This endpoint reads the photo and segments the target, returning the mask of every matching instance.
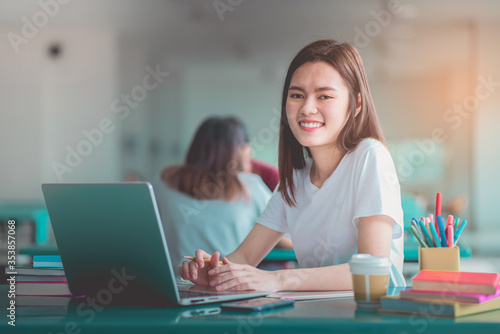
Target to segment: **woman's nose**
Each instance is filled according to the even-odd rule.
[[[316,104],[314,99],[304,99],[304,102],[301,108],[301,110],[302,114],[306,115],[313,114],[317,113],[317,109]]]

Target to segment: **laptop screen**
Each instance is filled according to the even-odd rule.
[[[42,189],[59,251],[70,289],[73,295],[82,295],[95,296],[105,301],[112,299],[118,300],[142,297],[146,299],[153,297],[165,298],[178,305],[179,296],[165,238],[152,187],[148,182],[138,183],[91,184],[43,184]]]

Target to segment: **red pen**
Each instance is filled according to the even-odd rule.
[[[454,230],[453,225],[448,225],[446,228],[447,246],[449,247],[453,247],[454,245]]]
[[[441,215],[441,193],[438,192],[436,196],[436,208],[435,217],[436,217]]]
[[[435,224],[436,230],[439,237],[439,233],[438,222],[437,217],[441,215],[441,202],[442,198],[441,197],[441,193],[438,192],[436,196],[436,205],[435,220]]]

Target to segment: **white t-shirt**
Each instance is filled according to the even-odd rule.
[[[255,174],[241,172],[238,176],[240,180],[246,188],[250,198],[240,198],[230,202],[225,200],[198,200],[167,186],[160,179],[155,182],[154,188],[170,255],[176,273],[183,260],[183,256],[194,256],[196,249],[202,249],[210,254],[218,250],[224,257],[236,249],[248,234],[265,208],[271,196],[271,192],[264,183],[261,177]]]
[[[357,254],[358,230],[359,218],[377,215],[386,215],[394,220],[392,236],[390,259],[392,263],[391,278],[391,286],[405,286],[405,281],[402,274],[403,258],[403,213],[401,205],[400,188],[394,164],[389,152],[383,144],[373,139],[365,139],[351,152],[345,155],[336,169],[320,188],[311,183],[309,175],[313,159],[307,159],[304,169],[294,171],[295,195],[297,204],[294,208],[285,203],[277,187],[266,209],[258,221],[262,225],[280,232],[290,233],[299,265],[303,268],[319,267],[347,263],[353,254]]]

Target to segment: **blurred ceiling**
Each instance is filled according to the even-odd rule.
[[[59,7],[57,14],[48,23],[46,29],[108,29],[117,31],[121,40],[135,42],[149,49],[151,54],[192,60],[248,59],[262,63],[294,54],[299,48],[313,39],[334,38],[353,43],[359,30],[365,32],[371,22],[377,22],[373,14],[388,9],[392,1],[302,0],[245,0],[229,2],[237,5],[222,14],[223,21],[214,6],[215,1],[228,4],[227,0],[100,0],[72,1]],[[380,32],[370,39],[370,46],[377,52],[367,52],[366,63],[376,61],[381,67],[387,67],[384,62],[390,62],[390,67],[397,73],[423,70],[418,66],[408,66],[409,59],[415,54],[424,55],[421,49],[432,48],[434,55],[440,55],[445,64],[450,62],[450,48],[446,41],[449,31],[458,31],[463,43],[467,43],[467,35],[474,22],[500,19],[500,1],[493,0],[460,1],[452,0],[400,0],[403,12],[391,16],[389,24],[383,26],[379,24]],[[23,24],[22,17],[30,18],[42,9],[36,0],[17,1],[0,0],[0,29],[19,33]],[[461,61],[461,45],[452,60]],[[442,66],[442,62],[432,60],[433,66]],[[375,55],[377,60],[369,59]]]

